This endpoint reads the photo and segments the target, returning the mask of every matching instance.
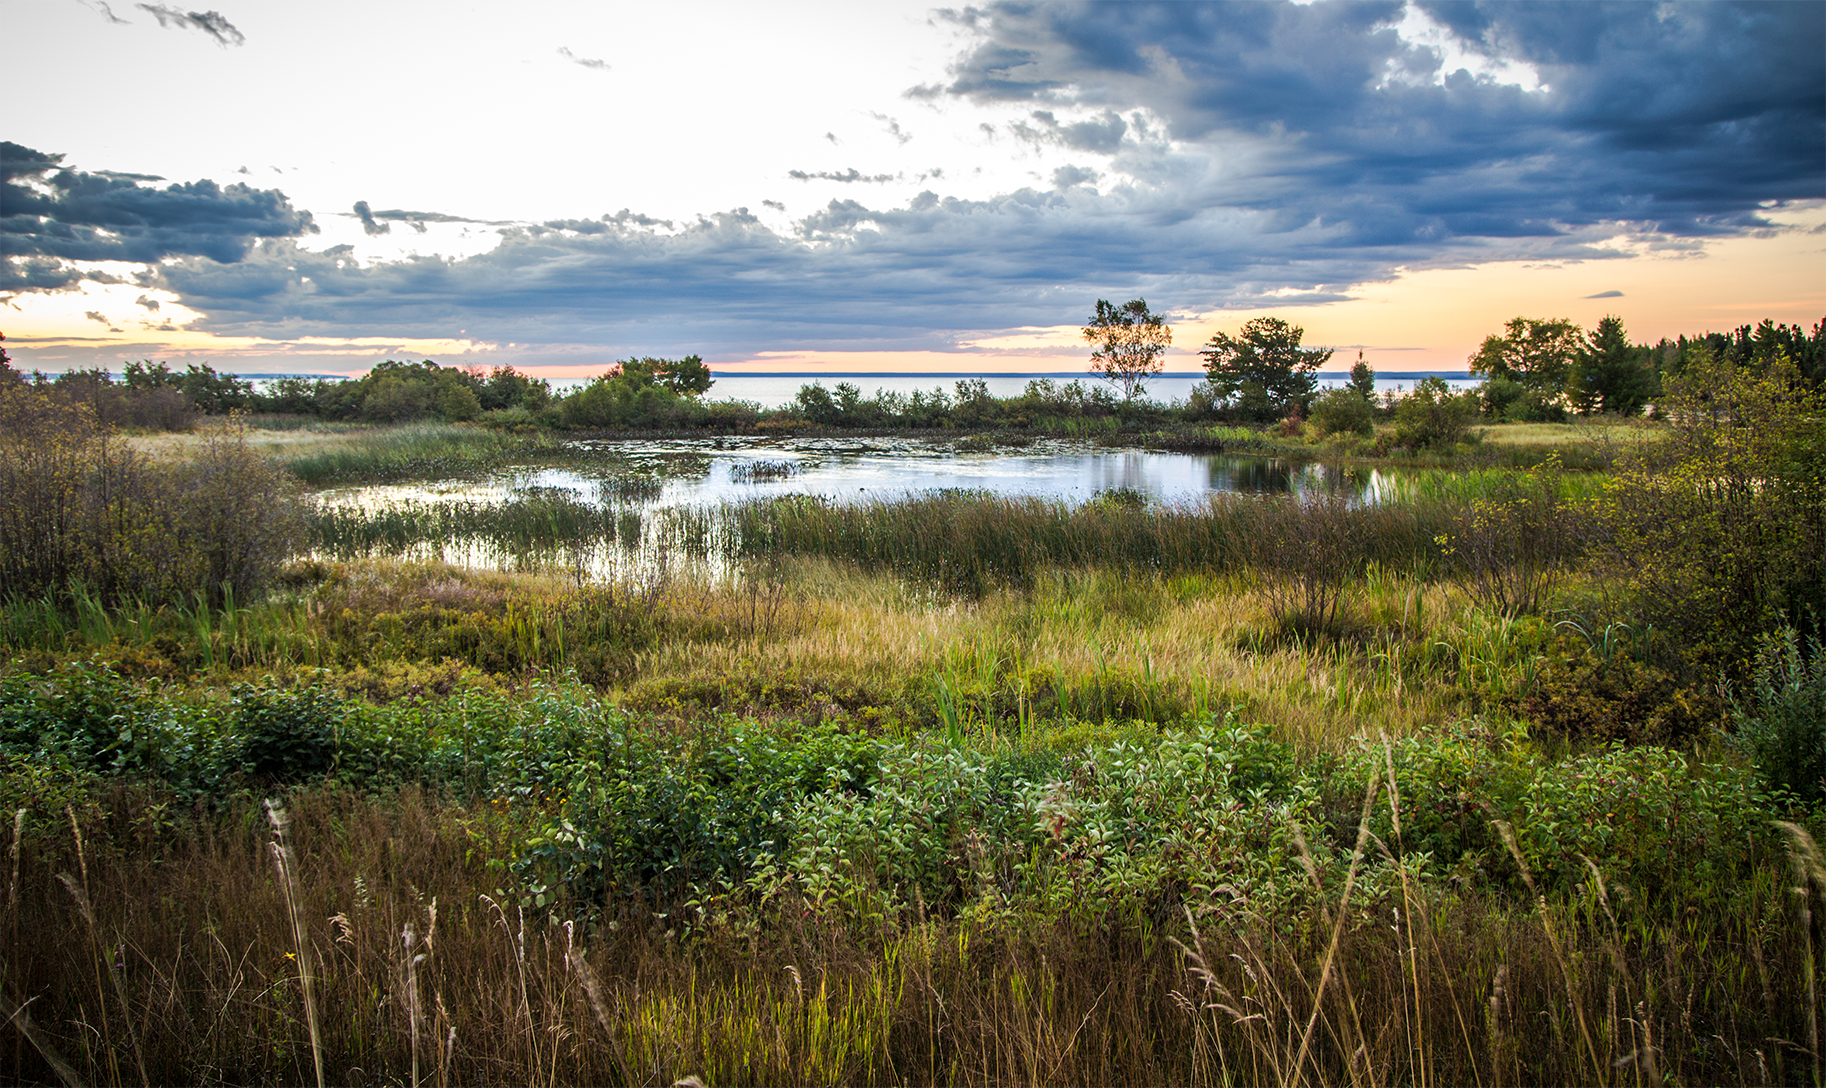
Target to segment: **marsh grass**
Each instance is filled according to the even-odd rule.
[[[563,555],[587,557],[609,547],[638,548],[642,541],[643,516],[638,508],[587,502],[565,491],[544,491],[518,495],[503,503],[456,501],[437,503],[394,503],[374,511],[345,506],[319,506],[309,517],[314,547],[329,557],[340,559],[381,555],[398,555],[426,549],[436,554],[474,540],[499,555],[505,565],[523,565]]]
[[[710,710],[777,716],[835,715],[872,728],[918,729],[940,722],[939,692],[977,728],[1018,735],[1038,723],[1169,723],[1239,705],[1321,748],[1333,748],[1366,727],[1404,735],[1463,706],[1471,693],[1519,674],[1528,662],[1514,624],[1492,626],[1445,586],[1374,565],[1344,587],[1352,627],[1342,635],[1280,635],[1272,598],[1245,572],[1164,576],[1094,569],[1042,571],[1025,589],[999,588],[972,599],[831,560],[778,557],[751,561],[738,579],[701,580],[681,570],[618,582],[580,582],[563,568],[521,574],[380,559],[303,566],[297,589],[250,604],[107,608],[94,601],[17,600],[0,607],[0,643],[11,652],[80,659],[95,654],[126,674],[176,680],[319,668],[350,670],[392,660],[413,668],[454,664],[506,675],[569,668],[644,708],[687,717]]]
[[[738,482],[756,482],[786,479],[798,474],[801,470],[800,462],[784,460],[752,460],[735,462],[731,465],[730,472],[731,479]]]
[[[5,1059],[15,1083],[63,1077],[70,1082],[303,1083],[321,1054],[325,1082],[752,1083],[1628,1084],[1801,1082],[1811,1074],[1813,922],[1826,890],[1811,837],[1792,828],[1793,881],[1779,846],[1763,853],[1728,895],[1655,900],[1576,856],[1587,882],[1540,886],[1516,844],[1526,895],[1442,883],[1406,832],[1410,785],[1393,748],[1366,753],[1334,826],[1300,825],[1265,809],[1260,816],[1290,847],[1277,882],[1181,888],[1119,907],[1027,913],[1012,906],[1003,844],[979,834],[956,845],[969,903],[918,897],[890,921],[771,882],[768,893],[701,906],[621,900],[590,921],[531,907],[503,884],[517,843],[544,817],[526,809],[457,806],[414,788],[374,797],[332,787],[295,792],[288,804],[293,876],[271,865],[269,833],[255,797],[231,798],[218,816],[171,814],[156,793],[127,786],[94,797],[60,832],[52,821],[24,837],[16,926],[39,937],[16,946],[4,965],[6,993],[30,995],[34,1038]],[[1104,901],[1093,869],[1070,864],[1082,841],[1061,838],[1050,897]],[[314,950],[321,1025],[316,1046],[300,973]],[[84,870],[86,897],[67,895],[54,874]]]
[[[1349,548],[1343,572],[1370,560],[1407,569],[1429,560],[1446,511],[1432,504],[1357,504],[1319,499],[1304,503],[1288,498],[1219,497],[1205,504],[1178,507],[1097,501],[1078,506],[1034,498],[1005,498],[963,493],[934,493],[902,501],[841,505],[805,495],[729,506],[679,525],[683,535],[708,535],[716,521],[727,525],[731,549],[741,555],[792,554],[823,556],[930,582],[956,594],[979,595],[997,586],[1026,587],[1045,569],[1107,569],[1164,575],[1246,570],[1268,558],[1291,561],[1280,549],[1263,550],[1263,534],[1291,519],[1290,533],[1327,529]]]
[[[353,432],[329,442],[316,442],[280,459],[282,466],[301,482],[313,487],[423,479],[472,477],[516,462],[554,453],[562,444],[545,434],[519,435],[459,424],[413,425]]]

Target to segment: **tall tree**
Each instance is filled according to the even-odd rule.
[[[1556,397],[1565,390],[1573,369],[1585,348],[1584,333],[1570,319],[1537,319],[1518,317],[1506,322],[1504,334],[1488,336],[1479,349],[1468,361],[1470,372],[1492,378],[1508,378],[1528,388]]]
[[[1316,370],[1333,355],[1330,349],[1302,349],[1303,328],[1275,317],[1261,317],[1246,322],[1237,338],[1221,332],[1211,337],[1202,351],[1210,385],[1221,400],[1233,403],[1247,417],[1274,419],[1293,411],[1307,412],[1317,387]]]
[[[1091,356],[1090,369],[1123,389],[1125,398],[1132,400],[1143,388],[1148,377],[1162,370],[1164,352],[1171,342],[1171,331],[1162,317],[1151,312],[1144,299],[1137,298],[1119,307],[1099,298],[1090,322],[1082,328],[1084,340],[1098,346]]]
[[[1630,344],[1620,317],[1607,316],[1591,331],[1587,346],[1580,354],[1567,389],[1576,407],[1581,413],[1599,412],[1631,416],[1638,414],[1655,392],[1655,375],[1649,364],[1649,348]]]

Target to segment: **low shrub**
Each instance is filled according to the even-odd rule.
[[[1578,744],[1607,743],[1680,745],[1706,735],[1722,722],[1724,705],[1708,685],[1692,685],[1660,665],[1642,659],[1645,646],[1623,647],[1612,628],[1590,641],[1576,633],[1564,633],[1536,666],[1531,682],[1499,699],[1499,703],[1548,735]]]
[[[1374,431],[1374,408],[1370,401],[1352,388],[1333,388],[1321,395],[1313,407],[1310,423],[1315,432],[1321,437],[1340,434],[1372,435]]]
[[[328,772],[334,763],[338,744],[338,734],[349,712],[343,700],[332,691],[310,688],[292,690],[245,686],[235,693],[232,712],[233,729],[239,734],[245,771],[260,782],[287,783],[319,778]]]
[[[1751,759],[1767,789],[1787,791],[1806,804],[1826,802],[1826,647],[1816,635],[1805,654],[1796,630],[1790,627],[1764,637],[1759,647],[1746,701],[1731,700],[1731,717],[1736,727],[1734,742]]]
[[[1467,441],[1470,426],[1478,411],[1476,394],[1470,393],[1453,393],[1441,378],[1430,377],[1420,381],[1413,391],[1394,405],[1395,441],[1400,446],[1412,449],[1447,449]]]

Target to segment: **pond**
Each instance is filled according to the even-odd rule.
[[[1217,493],[1338,493],[1374,502],[1390,484],[1383,472],[1229,454],[1099,448],[1077,440],[1044,439],[1017,446],[973,447],[982,439],[774,439],[727,437],[654,441],[582,441],[566,448],[558,463],[512,467],[482,477],[330,489],[319,494],[319,534],[326,557],[378,554],[440,559],[469,566],[525,569],[558,566],[592,577],[617,577],[678,559],[676,528],[688,519],[703,536],[704,519],[728,505],[791,495],[818,496],[837,503],[884,502],[942,490],[1037,498],[1077,505],[1111,492],[1171,505],[1201,504]]]
[[[516,466],[479,479],[454,479],[336,489],[320,493],[324,502],[372,508],[401,500],[504,502],[520,491],[555,489],[572,492],[581,500],[630,499],[643,508],[700,507],[787,494],[819,495],[839,501],[889,500],[935,490],[966,490],[1080,503],[1107,491],[1130,491],[1164,503],[1196,501],[1215,493],[1338,492],[1371,499],[1387,486],[1386,473],[1264,457],[1094,447],[1080,441],[1043,439],[1024,446],[975,450],[960,442],[922,439],[821,439],[787,440],[729,437],[659,441],[588,441],[572,443],[565,467]]]

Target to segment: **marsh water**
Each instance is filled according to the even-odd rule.
[[[791,494],[819,495],[838,501],[887,500],[935,490],[964,490],[1080,503],[1108,491],[1130,491],[1160,502],[1200,501],[1211,494],[1340,491],[1372,498],[1387,482],[1376,470],[1353,471],[1322,464],[1236,455],[1100,448],[1071,440],[1039,440],[1024,446],[975,449],[953,441],[912,439],[815,439],[786,441],[735,437],[697,440],[575,442],[561,466],[516,466],[482,477],[334,489],[321,495],[326,502],[367,507],[401,501],[507,502],[518,493],[556,489],[586,501],[633,497],[642,508],[704,506]],[[615,486],[631,480],[647,482],[648,488]]]
[[[1044,499],[1074,505],[1111,494],[1170,505],[1201,504],[1224,493],[1340,493],[1372,502],[1389,486],[1384,473],[1311,463],[1214,453],[1103,448],[1080,441],[1052,439],[983,448],[969,440],[886,438],[758,439],[725,437],[653,441],[578,441],[542,464],[513,466],[486,475],[333,489],[318,495],[326,524],[325,541],[333,555],[388,553],[486,567],[524,567],[555,563],[600,577],[621,576],[652,563],[683,518],[702,524],[728,505],[799,494],[841,503],[881,502],[944,491]]]

